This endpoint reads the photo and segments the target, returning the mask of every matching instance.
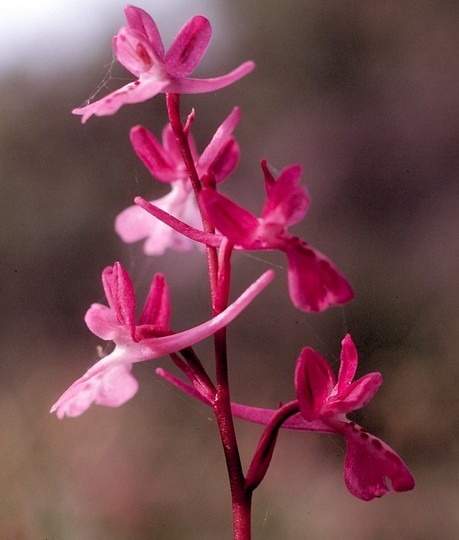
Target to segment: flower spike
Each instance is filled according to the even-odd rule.
[[[93,115],[102,116],[115,114],[123,105],[143,102],[160,93],[190,94],[212,92],[230,85],[249,73],[254,69],[254,63],[250,61],[244,63],[230,73],[216,78],[202,79],[194,79],[188,77],[200,61],[207,49],[211,36],[211,27],[209,22],[204,16],[195,16],[184,25],[177,35],[166,54],[156,25],[152,17],[143,10],[133,6],[126,6],[125,11],[127,26],[123,26],[113,40],[113,47],[115,56],[123,66],[136,76],[137,80],[128,84],[99,100],[84,107],[73,109],[73,114],[82,115],[83,124]]]

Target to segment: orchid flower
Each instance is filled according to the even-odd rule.
[[[346,303],[353,298],[352,289],[345,279],[325,256],[297,237],[288,233],[287,228],[301,220],[306,213],[310,199],[304,187],[297,185],[301,172],[301,167],[295,164],[283,170],[276,181],[268,169],[267,164],[263,160],[262,165],[267,196],[260,219],[210,187],[201,191],[201,200],[211,223],[237,247],[247,250],[256,250],[277,249],[285,252],[288,260],[288,280],[290,297],[294,305],[302,311],[311,312],[321,311],[331,306]]]
[[[295,373],[295,387],[301,414],[305,421],[304,429],[307,429],[307,424],[319,419],[336,433],[344,436],[347,444],[344,472],[345,485],[352,494],[367,501],[384,495],[392,491],[386,480],[391,482],[393,489],[398,492],[410,490],[414,487],[414,479],[401,458],[385,443],[346,418],[347,414],[364,406],[372,399],[382,382],[381,374],[376,372],[365,375],[358,380],[353,381],[356,372],[358,360],[356,348],[349,334],[342,340],[341,363],[337,382],[328,363],[317,353],[308,347],[303,350],[298,360]]]
[[[151,201],[152,204],[196,229],[201,226],[201,219],[196,200],[180,150],[170,124],[163,129],[162,144],[147,130],[141,126],[134,127],[130,132],[131,142],[134,149],[153,177],[162,182],[170,184],[171,190],[168,194],[157,200]],[[153,219],[145,210],[134,204],[121,212],[116,219],[114,228],[124,242],[130,243],[145,239],[144,252],[148,255],[161,255],[168,248],[178,251],[190,251],[195,242],[157,219]],[[211,174],[217,183],[224,181],[235,168],[239,160],[239,147],[232,135],[240,117],[240,111],[236,106],[216,131],[211,141],[200,156],[198,156],[193,137],[189,134],[188,139],[198,175]]]
[[[166,54],[158,29],[152,17],[140,8],[128,5],[124,10],[128,26],[123,26],[113,40],[114,54],[121,64],[138,78],[99,100],[84,107],[73,109],[74,114],[82,115],[82,122],[85,123],[92,115],[103,116],[115,114],[123,105],[143,102],[160,93],[190,94],[212,92],[232,84],[253,70],[255,64],[250,61],[244,63],[230,73],[216,78],[202,79],[194,79],[188,77],[200,61],[208,47],[212,31],[209,21],[204,16],[196,16],[189,20],[181,29]]]
[[[272,431],[265,432],[260,442],[258,455],[265,459],[271,455],[279,427],[290,429],[343,435],[347,445],[344,469],[344,478],[345,484],[351,494],[365,501],[388,494],[392,489],[397,492],[407,491],[413,489],[415,482],[408,468],[402,460],[388,445],[347,418],[347,414],[364,406],[372,399],[382,382],[381,373],[373,372],[353,382],[358,362],[357,351],[349,334],[342,340],[341,363],[337,382],[328,362],[311,348],[304,348],[297,361],[295,373],[295,384],[297,400],[286,404],[277,410],[253,407],[232,403],[232,411],[235,416],[256,423],[272,427]],[[207,404],[212,405],[209,399],[201,394],[194,388],[161,369],[156,372],[182,390]],[[256,476],[254,461],[246,479]],[[262,468],[265,473],[269,464],[263,463]]]
[[[157,273],[153,280],[138,324],[136,324],[136,302],[132,282],[127,272],[120,263],[115,263],[113,267],[107,267],[102,274],[102,280],[109,307],[94,303],[86,313],[85,321],[89,329],[100,338],[114,341],[115,347],[112,352],[98,361],[80,378],[70,386],[51,408],[60,419],[66,415],[72,417],[79,416],[93,403],[114,407],[118,407],[134,396],[139,385],[131,373],[132,364],[170,354],[190,346],[210,336],[223,327],[229,324],[261,291],[273,278],[272,272],[265,273],[244,292],[241,296],[219,315],[208,321],[191,329],[175,334],[169,329],[170,303],[168,290],[164,277]]]

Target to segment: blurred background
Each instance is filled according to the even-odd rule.
[[[221,75],[248,58],[256,61],[257,71],[231,87],[213,94],[183,97],[183,112],[196,108],[194,133],[201,151],[235,104],[243,113],[236,134],[243,152],[240,167],[221,189],[258,214],[264,198],[259,162],[265,157],[278,170],[296,161],[304,167],[303,181],[313,198],[309,214],[293,231],[329,256],[352,283],[357,296],[352,304],[317,315],[301,314],[290,305],[286,291],[285,259],[269,254],[235,254],[233,296],[272,265],[278,275],[273,285],[231,326],[229,338],[233,399],[267,408],[293,398],[293,369],[302,346],[313,346],[337,368],[341,338],[350,331],[360,353],[360,374],[379,370],[386,381],[372,402],[355,419],[397,450],[418,480],[416,490],[365,503],[348,494],[342,480],[344,445],[338,437],[283,431],[267,478],[254,495],[253,539],[454,539],[459,537],[459,368],[458,364],[459,188],[459,3],[446,0],[389,1],[237,0],[180,1],[140,0],[136,4],[153,14],[167,46],[183,23],[194,14],[205,14],[215,30],[210,47],[195,76]],[[209,310],[205,263],[198,251],[146,259],[139,245],[124,246],[113,231],[113,218],[139,194],[154,199],[165,193],[164,186],[153,182],[129,146],[128,129],[140,122],[159,136],[166,119],[163,95],[147,104],[124,107],[115,117],[93,118],[84,126],[70,111],[132,80],[130,74],[113,61],[111,38],[125,22],[121,0],[16,1],[0,8],[0,202],[2,225],[0,232],[1,361],[0,366],[0,539],[13,540],[231,539],[231,514],[225,468],[215,422],[208,410],[157,378],[155,367],[171,368],[167,358],[134,367],[141,391],[121,409],[93,407],[80,418],[59,421],[47,411],[60,394],[96,360],[99,341],[84,325],[83,315],[92,302],[105,302],[100,279],[101,269],[119,259],[130,271],[141,303],[154,271],[165,272],[172,292],[174,330],[182,330],[207,319]],[[247,467],[262,429],[237,422],[243,460]],[[213,365],[210,341],[196,347],[206,365]]]

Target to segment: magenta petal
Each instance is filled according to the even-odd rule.
[[[332,396],[327,404],[327,408],[325,414],[333,416],[341,414],[346,414],[365,406],[373,397],[382,383],[382,378],[381,374],[377,372],[373,372],[364,376],[353,383],[350,384],[337,395],[335,400]]]
[[[220,194],[214,188],[206,188],[201,191],[200,198],[209,219],[213,226],[233,243],[241,246],[247,249],[252,249],[258,247],[256,235],[259,223],[257,217],[245,210],[229,199]]]
[[[347,334],[342,341],[342,345],[340,359],[340,367],[337,386],[337,393],[341,394],[352,381],[355,375],[358,363],[358,356],[356,348],[349,334]]]
[[[170,93],[187,94],[191,94],[211,92],[215,91],[230,85],[237,81],[249,73],[254,69],[255,65],[252,61],[247,61],[229,73],[220,77],[203,79],[183,78],[172,79],[168,85],[166,91]]]
[[[303,311],[310,312],[316,312],[321,311],[331,306],[343,304],[349,301],[354,297],[351,287],[342,275],[337,271],[329,260],[319,252],[309,247],[306,243],[295,237],[289,237],[284,248],[289,261],[288,272],[289,292],[294,305]]]
[[[347,422],[343,433],[347,442],[347,449],[345,461],[344,476],[345,483],[351,494],[363,500],[368,501],[376,497],[380,497],[392,491],[402,492],[414,489],[415,481],[408,468],[398,455],[385,443],[351,422]]]
[[[261,166],[264,176],[264,181],[266,193],[269,194],[270,190],[274,186],[276,181],[268,166],[267,160],[262,160],[261,162]]]
[[[213,163],[211,169],[210,169],[215,179],[216,183],[221,183],[232,173],[239,163],[240,155],[240,151],[238,143],[234,139],[230,139],[223,148]]]
[[[210,142],[203,152],[197,164],[198,170],[204,173],[211,168],[215,168],[214,163],[223,151],[226,155],[227,153],[226,147],[230,139],[232,133],[235,129],[240,118],[240,111],[238,107],[234,107],[232,111],[219,127],[216,131]]]
[[[128,330],[133,340],[136,341],[135,335],[136,321],[136,303],[133,285],[128,273],[120,263],[116,262],[112,268],[108,267],[103,272],[103,283],[109,303],[117,318],[118,322]]]
[[[320,355],[310,348],[304,348],[301,353],[296,364],[295,377],[295,386],[300,409],[301,413],[308,422],[311,422],[319,417],[322,408],[335,384],[334,375],[329,365]]]
[[[154,325],[165,329],[169,328],[169,324],[171,308],[170,301],[169,290],[165,279],[163,275],[158,273],[154,277],[148,294],[145,303],[142,313],[139,319],[139,325]]]
[[[130,130],[131,143],[138,156],[148,169],[151,174],[158,180],[169,183],[177,180],[176,164],[169,154],[161,145],[153,135],[153,134],[141,126],[136,126]]]
[[[202,16],[195,16],[186,23],[179,32],[170,47],[165,58],[165,62],[167,71],[170,76],[176,78],[184,77],[191,73],[199,62],[207,49],[211,36],[211,26],[208,20]]]
[[[275,184],[267,188],[267,193],[268,197],[264,206],[262,215],[263,219],[286,226],[294,224],[300,221],[306,213],[310,200],[310,198],[306,190],[303,186],[297,186],[301,173],[301,167],[298,165],[293,165],[283,170]],[[269,186],[269,183],[265,182],[265,186]]]
[[[128,5],[125,9],[125,16],[129,26],[133,30],[145,35],[158,58],[162,61],[164,58],[164,47],[159,32],[155,23],[151,16],[148,13],[141,9],[133,6]]]
[[[132,82],[128,84],[99,100],[88,105],[88,106],[74,109],[72,113],[78,115],[82,115],[82,123],[85,123],[92,115],[101,116],[114,115],[123,105],[128,104],[139,103],[145,101],[161,92],[168,85],[168,79],[159,81],[149,78],[144,79]]]

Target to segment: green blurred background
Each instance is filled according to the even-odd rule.
[[[418,481],[415,491],[365,503],[348,495],[342,480],[344,449],[342,440],[323,435],[282,432],[270,471],[254,498],[254,539],[426,540],[459,538],[459,368],[458,364],[459,178],[459,3],[445,0],[387,1],[225,0],[159,2],[151,0],[137,3],[154,15],[167,46],[179,28],[194,13],[209,16],[215,32],[208,54],[195,74],[204,77],[225,73],[247,58],[255,60],[258,69],[249,77],[215,94],[183,97],[183,110],[196,109],[194,132],[201,150],[234,105],[241,106],[242,118],[236,133],[242,149],[241,165],[222,190],[258,213],[264,197],[259,161],[265,157],[277,169],[298,161],[304,168],[303,180],[313,199],[307,218],[293,230],[330,257],[355,286],[356,298],[352,304],[317,315],[300,314],[288,303],[284,258],[269,254],[236,254],[234,262],[234,296],[271,265],[278,272],[274,284],[232,326],[230,332],[231,377],[234,400],[270,408],[293,397],[293,368],[302,346],[313,346],[337,367],[341,339],[349,330],[360,352],[360,373],[380,370],[386,382],[373,401],[355,419],[395,448],[406,461]],[[120,0],[69,1],[55,6],[42,2],[41,14],[26,3],[15,18],[12,7],[1,8],[0,135],[0,248],[1,350],[0,377],[0,538],[7,540],[210,540],[231,538],[231,518],[225,468],[215,423],[210,412],[156,377],[155,366],[171,367],[167,358],[134,367],[141,389],[135,398],[120,409],[93,407],[80,418],[60,421],[48,413],[50,405],[96,358],[97,339],[84,326],[83,315],[92,302],[104,301],[100,278],[102,268],[118,259],[130,270],[140,300],[154,272],[165,272],[172,292],[174,329],[185,329],[209,317],[205,264],[199,252],[146,259],[139,245],[124,246],[113,231],[113,219],[138,194],[155,199],[164,193],[164,186],[154,183],[129,146],[128,128],[140,122],[159,136],[165,120],[164,95],[147,104],[125,107],[114,117],[92,119],[84,127],[69,111],[124,84],[131,76],[112,61],[111,38],[125,21]],[[247,467],[261,429],[238,422],[243,460]],[[196,347],[207,366],[212,364],[211,343]]]

